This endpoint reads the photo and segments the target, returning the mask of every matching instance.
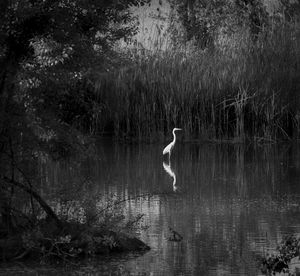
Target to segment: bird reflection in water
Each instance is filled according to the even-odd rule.
[[[178,188],[176,185],[176,175],[172,169],[171,166],[171,162],[168,163],[170,164],[168,164],[164,162],[163,163],[163,167],[166,172],[173,178],[173,191],[176,192]]]
[[[163,167],[166,172],[173,178],[173,191],[175,192],[177,191],[176,180],[176,176],[174,172],[171,167],[171,154],[176,142],[176,136],[175,132],[177,131],[181,131],[183,129],[179,128],[173,128],[173,132],[172,130],[173,136],[173,141],[169,144],[163,149],[163,155],[169,154],[168,155],[169,159],[169,163],[168,164],[163,161]]]

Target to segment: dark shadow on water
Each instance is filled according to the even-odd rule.
[[[103,271],[112,272],[121,265],[124,273],[141,273],[159,275],[259,275],[259,269],[257,265],[256,256],[272,252],[285,234],[300,234],[300,148],[296,145],[272,145],[266,146],[177,144],[172,154],[171,163],[163,162],[162,149],[164,145],[121,145],[108,142],[97,146],[97,158],[92,157],[67,163],[41,162],[40,172],[41,176],[41,191],[58,213],[63,213],[69,216],[85,218],[87,211],[84,207],[84,202],[91,201],[98,209],[104,206],[113,196],[125,200],[120,211],[127,219],[139,213],[145,214],[142,226],[150,226],[146,231],[138,232],[139,237],[153,249],[142,256],[126,259],[92,260],[78,270],[82,272],[91,269],[92,276]],[[180,243],[173,243],[167,240],[170,226],[184,237]]]
[[[113,255],[107,256],[106,255],[90,258],[85,258],[81,260],[61,262],[57,263],[53,263],[43,264],[38,262],[32,261],[27,261],[26,263],[16,262],[4,263],[0,264],[0,275],[6,276],[11,275],[22,275],[26,276],[37,275],[51,275],[55,276],[60,275],[98,275],[101,273],[100,275],[131,275],[129,270],[127,270],[124,264],[128,262],[137,258],[141,257],[144,253],[136,252],[131,253],[117,253]]]

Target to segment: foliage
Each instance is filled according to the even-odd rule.
[[[299,251],[300,239],[295,237],[296,236],[290,236],[284,238],[281,243],[278,247],[277,250],[278,250],[278,254],[273,254],[273,255],[262,258],[261,262],[262,266],[262,271],[265,273],[288,273],[289,271],[289,265],[292,259],[298,256],[299,258]]]
[[[114,45],[117,40],[134,34],[137,28],[133,17],[129,11],[131,5],[142,4],[146,1],[94,1],[90,0],[74,1],[70,0],[44,1],[16,1],[6,1],[2,2],[0,27],[1,47],[0,51],[1,75],[1,83],[0,87],[2,112],[0,129],[3,133],[4,125],[10,126],[8,118],[12,108],[22,114],[26,113],[27,120],[31,122],[31,126],[37,128],[54,128],[49,121],[61,119],[65,116],[56,116],[64,113],[64,99],[72,93],[76,93],[78,84],[95,72],[99,73],[110,69],[113,65]]]
[[[284,16],[286,20],[290,21],[294,21],[295,19],[299,18],[300,12],[300,5],[299,1],[298,1],[280,0],[281,7],[283,11],[283,16]]]
[[[171,35],[176,44],[183,44],[190,42],[198,47],[202,49],[211,48],[219,37],[220,33],[230,35],[237,31],[238,28],[242,27],[247,29],[248,27],[253,37],[257,36],[267,23],[267,13],[264,5],[258,0],[250,1],[238,0],[234,1],[218,0],[211,1],[203,0],[186,0],[184,1],[170,0],[171,6],[172,8],[170,29]]]
[[[268,28],[264,28],[254,41],[246,28],[242,29],[231,35],[226,36],[212,49],[203,50],[195,48],[185,52],[171,48],[165,51],[149,52],[135,52],[130,50],[132,62],[127,66],[108,74],[103,75],[98,81],[97,90],[99,102],[106,110],[105,115],[101,119],[101,126],[106,125],[106,130],[113,130],[117,137],[134,137],[154,139],[158,139],[175,126],[183,126],[185,138],[220,139],[235,139],[242,142],[246,139],[275,141],[279,139],[289,139],[299,137],[300,116],[298,91],[299,83],[299,67],[300,57],[298,47],[300,40],[299,24],[280,20],[272,23]]]
[[[0,211],[3,218],[8,216],[8,223],[15,192],[14,187],[7,187],[8,183],[2,180],[8,177],[11,181],[10,185],[19,179],[32,189],[35,183],[31,176],[36,174],[32,170],[39,161],[42,154],[46,152],[56,159],[65,158],[85,148],[87,140],[82,133],[81,129],[88,130],[96,115],[93,111],[98,109],[92,96],[87,96],[85,89],[94,75],[110,70],[114,65],[117,54],[114,49],[115,43],[121,39],[125,39],[135,33],[137,29],[136,18],[131,14],[130,9],[133,5],[142,5],[148,0],[113,1],[75,0],[17,0],[5,1],[0,3],[0,159],[1,193],[5,191],[5,197],[1,202]],[[88,127],[82,129],[79,122],[87,122]],[[70,109],[71,102],[75,103]]]
[[[85,223],[89,225],[95,225],[103,231],[112,231],[125,233],[130,236],[135,236],[142,229],[148,228],[147,226],[143,226],[143,215],[141,214],[132,215],[129,217],[125,215],[124,210],[126,202],[140,198],[144,198],[150,195],[142,195],[133,199],[131,198],[122,198],[114,194],[107,196],[100,196],[90,197],[84,201],[86,219]]]
[[[42,219],[34,225],[25,228],[21,232],[21,253],[16,252],[14,258],[19,259],[31,254],[36,254],[42,262],[50,261],[56,258],[65,261],[82,256],[92,256],[99,254],[108,253],[114,251],[125,251],[130,250],[131,241],[138,251],[139,246],[147,248],[143,243],[137,242],[134,238],[137,229],[141,229],[140,225],[143,215],[138,215],[128,219],[124,215],[122,204],[126,201],[112,197],[105,201],[105,207],[99,207],[104,200],[99,198],[98,201],[94,198],[86,201],[79,204],[85,219],[82,219],[82,214],[72,213],[68,219],[65,217],[60,217],[64,225],[63,229],[58,231],[55,226]],[[60,210],[64,213],[64,208],[70,208],[69,203]]]

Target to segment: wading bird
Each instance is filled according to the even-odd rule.
[[[176,136],[175,131],[181,130],[183,129],[178,128],[174,128],[172,132],[173,134],[173,140],[170,144],[165,147],[163,151],[163,155],[167,154],[168,152],[169,156],[169,162],[170,160],[171,152],[175,144],[176,140]]]

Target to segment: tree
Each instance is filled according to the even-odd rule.
[[[148,0],[114,0],[2,0],[0,4],[0,154],[1,167],[0,172],[1,177],[0,186],[2,194],[0,210],[3,219],[8,218],[4,223],[10,224],[10,213],[11,201],[15,186],[20,187],[17,177],[22,178],[29,187],[32,183],[27,178],[24,163],[36,161],[36,151],[46,151],[57,157],[67,155],[72,150],[70,140],[79,135],[70,132],[70,128],[63,116],[65,100],[70,95],[76,97],[76,90],[94,74],[110,69],[113,61],[115,43],[120,39],[133,35],[137,29],[137,21],[130,11],[131,6],[144,5]]]
[[[236,1],[216,0],[211,1],[205,0],[186,0],[182,1],[176,0],[169,0],[173,10],[178,18],[181,25],[186,35],[183,42],[194,41],[197,46],[202,49],[213,47],[215,39],[216,40],[221,29],[227,33],[231,33],[235,31],[237,27],[248,26],[253,36],[257,36],[264,24],[266,24],[267,13],[262,1],[257,0],[253,1],[235,0]],[[175,28],[177,23],[171,27],[171,30]]]

